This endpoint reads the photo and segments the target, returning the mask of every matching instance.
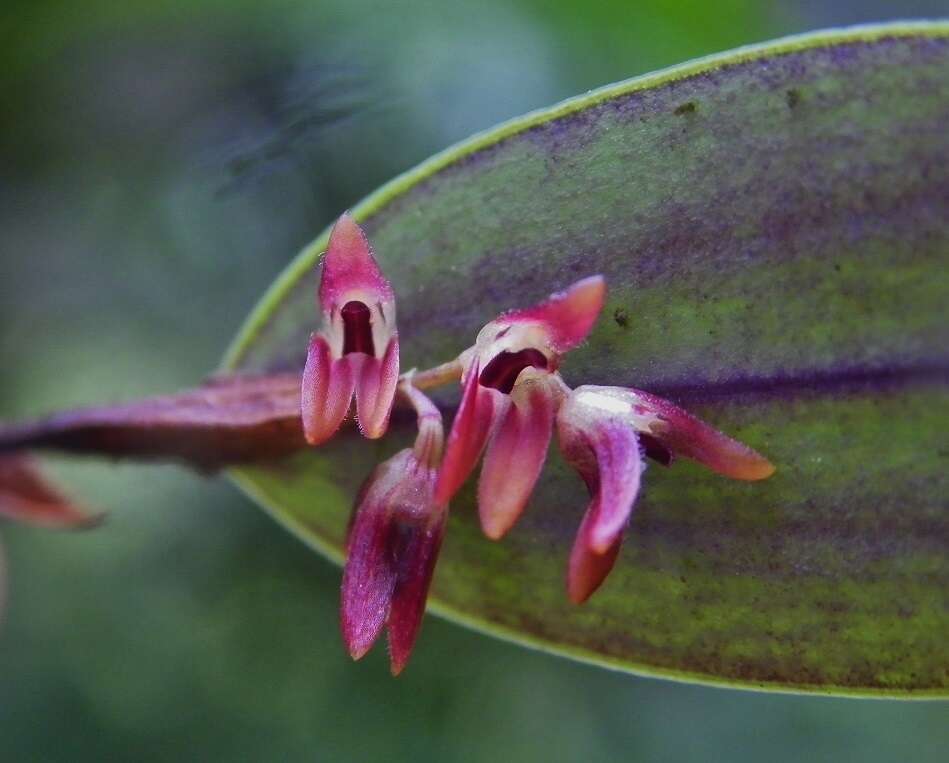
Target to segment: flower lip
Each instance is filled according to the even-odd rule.
[[[494,356],[483,369],[478,377],[480,385],[496,389],[505,394],[510,394],[521,371],[528,367],[532,367],[546,370],[548,366],[547,357],[540,351],[534,348],[525,348],[515,352],[503,350]]]
[[[375,355],[372,327],[372,320],[370,308],[361,301],[351,300],[342,307],[340,312],[343,323],[344,334],[342,354],[363,353],[371,356]]]

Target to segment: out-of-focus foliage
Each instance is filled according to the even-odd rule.
[[[5,2],[0,30],[0,226],[0,417],[27,416],[56,407],[156,393],[191,384],[214,366],[234,327],[290,256],[338,213],[389,177],[473,131],[594,86],[739,44],[832,24],[949,12],[944,1],[904,3],[615,2],[354,3],[70,2]],[[627,758],[935,760],[948,742],[942,707],[737,694],[615,675],[490,641],[434,620],[427,622],[411,672],[393,683],[379,654],[356,666],[343,657],[336,624],[339,571],[313,555],[228,487],[165,469],[58,463],[57,474],[114,514],[105,528],[87,535],[54,535],[3,527],[13,591],[0,640],[0,741],[9,760],[328,759],[550,760]]]

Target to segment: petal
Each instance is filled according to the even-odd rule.
[[[408,661],[421,627],[427,596],[444,533],[446,511],[438,509],[436,516],[423,523],[403,524],[399,530],[402,541],[397,554],[398,564],[398,576],[391,606],[388,623],[388,637],[392,675],[398,675],[404,668]]]
[[[768,460],[751,448],[727,436],[669,401],[633,388],[630,392],[633,405],[641,407],[642,412],[658,417],[658,421],[651,423],[649,432],[654,438],[677,454],[696,460],[713,470],[731,478],[752,481],[766,479],[774,473],[775,467]]]
[[[395,461],[407,451],[403,451],[393,459],[378,466],[368,478],[361,493],[362,498],[356,510],[348,541],[348,555],[344,570],[341,591],[341,630],[345,644],[353,659],[360,659],[371,647],[386,623],[397,576],[391,553],[391,513],[387,504],[400,463]]]
[[[598,500],[595,499],[586,512],[575,540],[569,559],[567,577],[567,591],[569,599],[575,604],[580,604],[587,600],[599,587],[613,568],[621,546],[622,537],[618,536],[612,544],[602,553],[595,552],[591,546],[589,532],[594,523],[599,512]]]
[[[450,431],[441,468],[439,472],[435,495],[436,503],[446,506],[473,470],[484,447],[495,420],[499,418],[510,404],[510,397],[495,390],[483,387],[478,383],[479,369],[478,362],[474,361],[468,370],[460,404]]]
[[[372,646],[384,626],[388,623],[393,672],[398,673],[407,661],[419,629],[424,610],[427,593],[442,537],[446,510],[435,505],[433,497],[436,474],[434,469],[419,461],[412,449],[404,449],[377,467],[363,487],[348,539],[348,556],[343,577],[341,604],[341,631],[347,648],[355,659],[362,657]]]
[[[311,338],[302,379],[301,396],[301,411],[304,435],[309,444],[318,445],[330,439],[339,428],[349,410],[354,388],[354,378],[352,358],[363,357],[354,355],[333,360],[328,343],[322,335],[315,333]]]
[[[362,229],[348,213],[344,213],[336,222],[330,236],[324,260],[319,295],[323,311],[329,311],[332,305],[340,306],[349,301],[348,295],[361,294],[367,304],[394,302],[394,296],[390,285],[383,275],[373,255],[372,249]]]
[[[355,392],[357,408],[357,420],[361,432],[369,439],[377,439],[386,433],[394,400],[399,374],[399,344],[397,335],[391,339],[381,360],[368,356],[357,356],[352,359],[357,366]]]
[[[602,310],[606,292],[605,281],[602,276],[596,275],[578,281],[563,291],[553,294],[545,301],[530,308],[513,311],[502,316],[503,322],[536,321],[544,324],[551,347],[556,352],[561,354],[575,347],[585,340]]]
[[[557,402],[556,389],[542,377],[518,382],[512,393],[512,403],[487,447],[478,486],[478,505],[482,529],[489,538],[498,540],[513,526],[527,504],[543,466],[551,437]]]
[[[102,517],[88,514],[75,506],[51,486],[39,470],[34,459],[21,455],[0,457],[0,516],[29,524],[50,528],[76,528],[98,524]]]
[[[597,510],[591,518],[588,533],[590,547],[596,554],[604,554],[611,548],[627,525],[632,508],[639,491],[642,471],[642,458],[636,432],[621,422],[605,421],[588,434],[588,440],[594,454],[598,472]]]

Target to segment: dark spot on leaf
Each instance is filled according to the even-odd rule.
[[[793,88],[786,91],[785,97],[788,108],[793,109],[800,103],[801,95],[799,90]]]
[[[613,312],[613,317],[616,324],[623,328],[627,328],[629,324],[629,318],[628,311],[624,308],[618,308]]]
[[[690,115],[695,113],[697,109],[697,104],[693,101],[688,101],[675,108],[674,114],[678,116]]]

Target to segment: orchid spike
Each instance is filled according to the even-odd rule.
[[[311,336],[302,382],[301,407],[304,434],[308,443],[318,445],[331,438],[348,414],[355,394],[358,426],[365,437],[372,439],[381,437],[386,431],[399,377],[399,345],[395,316],[395,298],[390,285],[379,268],[365,234],[350,215],[344,213],[334,225],[323,261],[319,298],[323,316],[323,328]]]
[[[487,450],[478,487],[479,513],[483,530],[492,539],[499,539],[511,528],[525,508],[546,457],[556,411],[566,388],[557,372],[562,355],[584,341],[600,313],[605,297],[605,281],[600,275],[586,278],[530,308],[506,312],[482,328],[474,346],[460,356],[464,367],[462,399],[450,433],[436,491],[436,499],[445,503],[458,491],[476,465],[483,451]]]
[[[675,454],[695,460],[728,477],[743,480],[764,480],[774,472],[774,466],[750,447],[730,438],[668,401],[639,390],[604,386],[584,385],[569,394],[557,413],[559,443],[565,458],[582,476],[592,497],[575,541],[568,566],[567,584],[568,596],[575,603],[582,603],[600,586],[612,568],[639,489],[644,455],[650,455],[667,464]]]
[[[341,598],[341,630],[346,647],[354,659],[360,659],[376,641],[383,627],[388,627],[391,670],[394,675],[400,673],[407,663],[420,629],[428,592],[444,531],[448,505],[435,502],[434,487],[443,444],[442,415],[426,396],[411,385],[410,375],[399,388],[417,412],[419,432],[413,448],[403,450],[375,468],[361,490],[348,540],[348,558],[344,569]]]

